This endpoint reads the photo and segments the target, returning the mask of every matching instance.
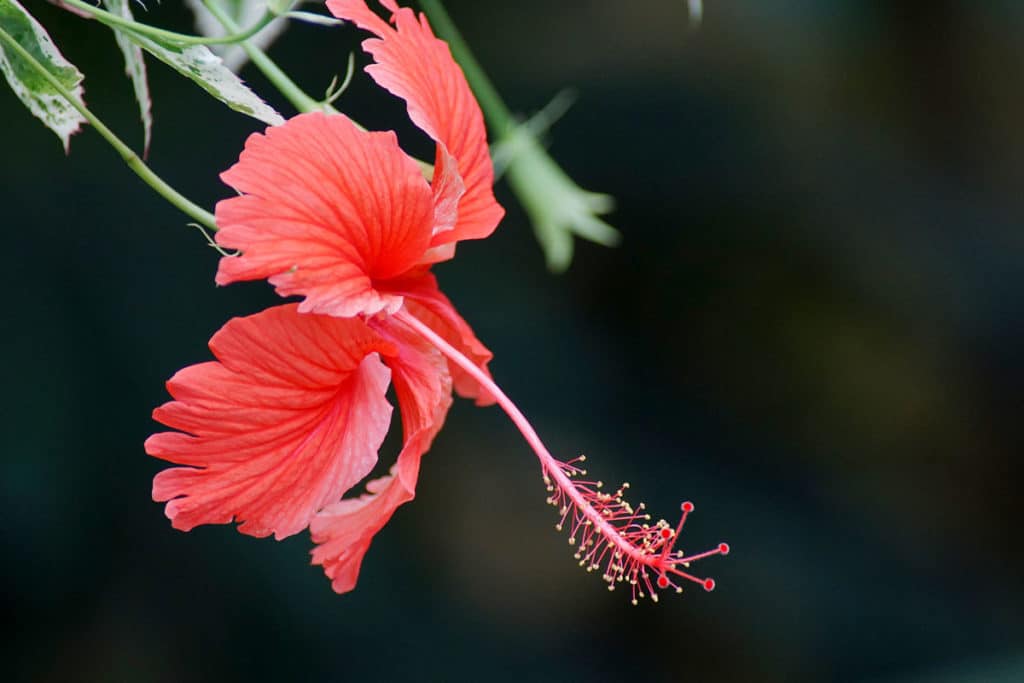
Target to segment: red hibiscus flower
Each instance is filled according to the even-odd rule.
[[[673,585],[670,575],[707,583],[679,569],[692,559],[671,551],[678,533],[662,523],[650,527],[617,495],[603,494],[596,483],[573,480],[581,470],[550,455],[519,411],[494,383],[486,367],[491,355],[439,289],[430,265],[452,257],[458,240],[488,237],[504,214],[492,193],[493,174],[481,112],[446,44],[435,37],[425,19],[386,0],[393,26],[372,12],[363,0],[328,0],[330,11],[379,36],[363,43],[376,62],[366,69],[383,88],[406,100],[410,118],[437,143],[433,180],[427,182],[416,162],[400,150],[393,132],[365,132],[343,115],[304,114],[249,138],[238,162],[221,176],[240,195],[217,204],[217,243],[240,254],[221,259],[216,279],[219,284],[266,278],[282,296],[301,296],[302,300],[227,323],[209,342],[217,360],[185,368],[167,383],[174,400],[156,409],[154,419],[177,431],[154,434],[145,442],[146,453],[179,465],[156,475],[152,491],[176,529],[188,530],[199,524],[238,522],[241,533],[281,539],[310,527],[315,544],[313,562],[322,565],[337,592],[352,590],[372,538],[399,506],[413,498],[421,459],[444,420],[453,390],[481,405],[498,402],[513,419],[539,457],[555,503],[581,543],[582,562],[604,567],[608,581],[629,580],[635,593],[654,592],[647,569],[654,571],[659,589]],[[361,498],[342,497],[372,471],[392,413],[385,395],[390,381],[394,386],[403,427],[403,447],[389,476],[369,482]]]

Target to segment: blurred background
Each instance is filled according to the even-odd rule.
[[[551,152],[583,187],[613,193],[624,244],[615,250],[582,243],[567,275],[550,275],[524,214],[504,184],[497,191],[509,214],[492,239],[460,246],[458,258],[436,269],[443,287],[496,356],[492,371],[558,455],[588,454],[590,471],[607,482],[630,480],[634,499],[674,521],[681,499],[697,503],[682,543],[690,551],[729,541],[733,554],[700,564],[719,586],[638,606],[577,567],[545,496],[535,458],[501,412],[458,402],[423,465],[418,494],[374,540],[354,593],[338,597],[308,557],[308,535],[277,543],[217,527],[175,532],[150,496],[151,477],[165,465],[143,454],[152,408],[168,399],[162,383],[182,366],[211,358],[205,342],[230,317],[251,314],[278,301],[266,283],[214,287],[217,255],[179,213],[138,180],[93,130],[74,136],[67,159],[56,139],[0,87],[0,200],[4,208],[2,462],[3,621],[15,632],[0,644],[5,680],[32,681],[866,681],[920,683],[1024,681],[1024,569],[1018,524],[1022,442],[1024,217],[1024,3],[708,1],[701,29],[691,31],[683,1],[450,2],[450,12],[513,109],[530,114],[568,85],[580,92],[576,105],[553,129]],[[259,124],[224,107],[150,59],[156,125],[149,161],[170,183],[207,208],[231,192],[217,180]],[[27,1],[67,56],[85,72],[86,101],[124,138],[140,148],[141,132],[123,64],[108,30],[36,0]],[[320,94],[364,36],[359,31],[295,25],[271,52],[309,91]],[[397,129],[406,148],[427,156],[430,144],[407,123],[403,107],[360,72],[338,106],[372,127]],[[178,2],[162,2],[137,16],[158,26],[191,32],[191,16]],[[249,67],[249,83],[287,115],[294,111]],[[397,453],[392,439],[382,454],[382,471]]]

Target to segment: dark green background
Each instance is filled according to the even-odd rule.
[[[212,285],[217,256],[183,217],[135,178],[92,130],[73,138],[70,158],[7,90],[0,92],[0,197],[4,262],[2,470],[3,622],[14,630],[0,645],[5,681],[340,681],[344,680],[647,681],[882,681],[888,683],[1024,680],[1024,573],[1019,532],[1024,325],[1024,194],[1024,8],[1019,2],[708,1],[703,29],[689,33],[683,2],[451,2],[449,9],[514,109],[529,112],[569,84],[581,92],[577,105],[556,127],[552,152],[582,185],[617,196],[621,249],[582,245],[568,275],[550,276],[515,198],[498,186],[509,216],[491,239],[461,246],[457,260],[436,268],[444,289],[496,355],[493,372],[559,455],[589,454],[591,470],[606,481],[628,480],[656,514],[673,516],[680,499],[697,503],[683,543],[694,551],[727,539],[734,553],[701,565],[720,587],[636,607],[575,566],[564,535],[555,532],[535,459],[500,412],[458,402],[424,463],[417,500],[401,509],[373,543],[354,593],[338,597],[308,560],[305,534],[281,543],[244,537],[225,526],[175,532],[149,495],[152,476],[163,466],[141,450],[170,374],[209,357],[205,342],[222,323],[277,301],[266,284]],[[161,65],[150,64],[156,125],[150,164],[205,207],[230,193],[217,179],[258,124],[228,110]],[[85,74],[87,102],[136,146],[141,138],[130,88],[109,32],[36,0],[27,3]],[[310,91],[321,91],[363,36],[354,30],[294,26],[273,52]],[[429,144],[406,123],[403,108],[360,75],[339,106],[373,127],[396,127],[410,150],[428,154]],[[188,16],[179,3],[165,1],[147,14],[151,23],[188,31]],[[249,70],[249,81],[285,113],[292,110]]]

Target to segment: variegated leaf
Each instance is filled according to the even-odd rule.
[[[280,114],[268,105],[246,86],[238,76],[224,65],[221,59],[203,45],[184,46],[165,43],[128,31],[123,31],[124,35],[137,45],[193,81],[234,110],[248,115],[270,125],[280,125],[284,120]]]
[[[136,99],[138,103],[144,134],[144,150],[148,153],[152,132],[152,125],[151,102],[145,62],[142,50],[120,31],[115,30],[115,39],[125,59],[126,74],[131,79]],[[103,0],[105,6],[111,12],[129,20],[134,20],[128,0]]]
[[[65,152],[69,152],[70,136],[78,131],[86,120],[58,88],[48,81],[29,61],[24,58],[5,40],[0,40],[0,68],[11,87],[27,108],[61,139]],[[83,74],[61,54],[43,27],[15,0],[0,0],[0,28],[8,38],[14,41],[59,82],[69,95],[81,103]]]

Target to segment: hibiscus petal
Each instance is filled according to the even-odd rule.
[[[435,276],[430,272],[390,282],[389,289],[404,296],[406,309],[469,359],[490,377],[488,365],[494,354],[476,337],[471,327],[459,314],[452,303],[440,290]],[[495,400],[472,376],[453,363],[448,363],[456,392],[464,398],[474,399],[478,406],[494,405]]]
[[[439,233],[454,230],[458,223],[459,209],[459,203],[465,192],[464,183],[457,170],[457,162],[450,154],[439,154],[435,165],[432,186],[434,198],[434,222],[433,229],[435,236]],[[442,249],[450,245],[454,256],[454,241],[434,249]]]
[[[377,289],[374,281],[399,275],[420,261],[431,242],[434,209],[432,192],[416,165],[398,146],[394,133],[360,131],[346,116],[311,113],[297,116],[281,125],[250,136],[238,162],[220,176],[243,196],[222,200],[216,206],[217,243],[226,248],[241,250],[241,255],[221,258],[216,283],[268,278],[281,296],[304,295],[299,311],[347,317],[397,311],[402,299]]]
[[[395,352],[384,359],[391,370],[403,428],[403,448],[407,449],[411,444],[415,444],[415,449],[424,452],[429,449],[430,443],[443,424],[445,416],[452,402],[452,379],[448,371],[448,364],[441,352],[428,343],[417,333],[393,318],[374,318],[368,324],[373,330],[393,345]]]
[[[398,7],[394,0],[381,0],[381,4],[393,14],[394,29],[368,8],[365,0],[328,0],[327,6],[336,17],[352,21],[360,27],[377,35],[380,39],[369,39],[363,42],[364,49],[377,61],[365,69],[384,89],[406,100],[410,117],[414,123],[438,143],[437,164],[440,168],[449,154],[454,158],[466,190],[458,204],[458,220],[453,230],[436,232],[431,246],[467,239],[484,238],[491,234],[505,212],[493,196],[493,169],[488,149],[483,116],[462,71],[453,59],[447,44],[435,37],[425,17],[421,15],[419,22],[411,9]]]
[[[153,483],[153,500],[167,503],[165,511],[175,528],[187,531],[199,524],[241,522],[238,530],[249,535],[283,538],[303,530],[316,512],[336,501],[373,469],[393,411],[385,398],[390,372],[379,357],[397,354],[395,347],[360,320],[300,314],[296,304],[274,307],[256,315],[231,320],[211,338],[210,347],[218,361],[186,367],[167,383],[174,400],[154,410],[154,419],[182,432],[155,433],[144,443],[147,454],[185,466],[160,471]]]
[[[391,368],[403,423],[404,446],[389,475],[369,482],[367,488],[368,493],[354,499],[346,499],[329,506],[314,517],[310,524],[313,541],[319,545],[312,551],[313,564],[322,565],[336,592],[343,593],[353,589],[357,580],[362,561],[375,535],[390,519],[397,508],[414,497],[421,457],[442,425],[451,401],[451,382],[442,356],[390,318],[371,322],[381,334],[395,340],[399,353],[386,359]]]

